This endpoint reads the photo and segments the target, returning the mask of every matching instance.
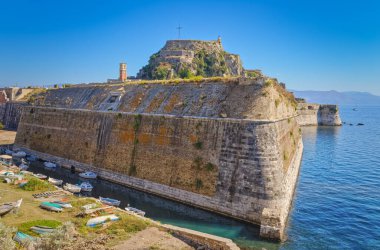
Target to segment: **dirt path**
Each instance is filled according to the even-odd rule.
[[[17,131],[0,130],[0,145],[13,144],[15,140],[16,132]]]
[[[187,250],[194,249],[182,241],[174,237],[166,232],[161,231],[155,227],[151,227],[137,233],[127,240],[121,244],[114,247],[113,249],[116,250],[134,249],[135,250],[151,250],[155,249],[156,250],[160,249],[171,250]]]

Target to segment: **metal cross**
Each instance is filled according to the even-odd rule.
[[[178,40],[180,40],[181,30],[182,28],[184,28],[179,25],[176,29],[178,29]]]

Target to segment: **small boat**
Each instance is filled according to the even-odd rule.
[[[52,233],[55,229],[51,227],[44,226],[40,226],[36,225],[38,226],[34,226],[30,228],[30,230],[38,234]]]
[[[145,216],[145,211],[140,210],[136,208],[129,206],[129,203],[127,207],[125,207],[126,212],[127,211],[132,212],[136,214],[141,216]]]
[[[68,191],[72,193],[80,193],[81,189],[81,187],[80,186],[67,183],[63,186],[63,189]]]
[[[72,205],[70,203],[61,201],[53,201],[52,203],[58,204],[59,205],[64,208],[72,208]]]
[[[4,182],[8,184],[9,184],[13,181],[9,178],[4,178]]]
[[[62,212],[63,210],[62,206],[58,204],[50,202],[42,202],[40,205],[40,207],[48,210],[58,212]]]
[[[22,200],[21,198],[20,200],[19,200],[15,202],[4,203],[0,205],[0,216],[2,216],[8,213],[12,210],[16,208],[19,208],[21,206]]]
[[[87,172],[80,173],[79,176],[83,178],[90,179],[95,179],[97,178],[97,174],[93,172],[89,171],[85,171]]]
[[[109,198],[99,197],[99,200],[103,203],[109,205],[115,206],[119,206],[120,205],[120,201],[115,199]]]
[[[38,174],[33,174],[34,177],[41,179],[47,179],[47,176],[42,174],[36,173]]]
[[[111,215],[102,216],[94,218],[93,218],[89,220],[88,221],[86,225],[90,227],[93,227],[97,225],[102,224],[108,221],[114,221],[119,220],[119,216],[118,218],[117,216],[113,214]]]
[[[63,180],[56,179],[51,177],[49,177],[48,180],[48,182],[52,183],[53,185],[57,185],[58,186],[62,185],[63,181]]]
[[[93,188],[93,186],[88,182],[83,182],[79,185],[81,189],[81,191],[87,192],[91,192]]]
[[[17,158],[21,158],[26,156],[26,153],[23,151],[20,151],[12,153],[12,156]]]
[[[35,239],[31,236],[26,234],[19,231],[18,231],[14,237],[14,241],[18,242],[20,245],[24,245],[30,242],[30,241],[34,241]]]
[[[27,170],[29,167],[27,164],[21,163],[19,166],[20,170]]]
[[[58,166],[54,163],[50,162],[44,162],[44,164],[45,168],[50,169],[56,168]]]
[[[14,172],[10,171],[4,171],[0,172],[0,174],[1,177],[6,177],[15,176]]]

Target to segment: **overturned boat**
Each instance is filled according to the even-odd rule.
[[[48,210],[56,212],[62,212],[63,210],[62,206],[58,204],[50,202],[42,202],[40,205],[40,207],[45,209]]]
[[[22,232],[18,231],[14,237],[14,241],[18,242],[19,244],[23,246],[24,245],[28,244],[30,241],[34,241],[35,239],[31,236]]]
[[[102,203],[113,206],[119,206],[120,204],[120,200],[118,200],[110,198],[99,197],[99,199]]]
[[[67,183],[63,186],[63,189],[72,193],[79,193],[81,192],[81,188],[80,186]]]
[[[118,218],[117,216],[113,214],[111,215],[102,216],[94,218],[93,218],[89,220],[88,221],[86,225],[90,227],[92,227],[96,226],[100,224],[103,224],[108,221],[114,221],[119,220],[119,216]]]
[[[53,183],[51,184],[59,186],[63,184],[63,180],[57,179],[50,177],[48,178],[48,182]]]
[[[145,216],[145,211],[143,211],[139,209],[129,206],[129,203],[127,207],[125,207],[125,210],[136,214],[141,216]]]
[[[55,229],[51,227],[44,226],[40,226],[36,225],[38,226],[34,226],[30,228],[30,230],[38,234],[42,234],[55,232],[54,231]]]

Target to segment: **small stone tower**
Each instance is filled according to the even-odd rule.
[[[119,79],[121,82],[125,82],[127,78],[127,67],[126,63],[120,63],[120,67],[119,69],[120,73],[119,75]]]

